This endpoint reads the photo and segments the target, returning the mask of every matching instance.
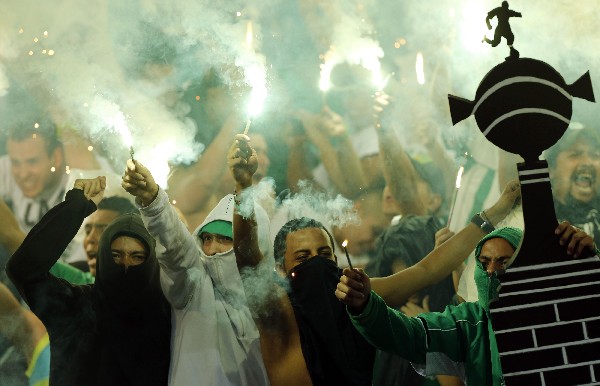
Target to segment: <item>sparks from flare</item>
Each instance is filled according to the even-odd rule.
[[[253,29],[252,22],[250,21],[248,21],[246,27],[246,44],[248,49],[253,50]]]
[[[421,85],[425,84],[424,62],[424,60],[423,56],[421,52],[418,52],[416,58],[416,63],[415,65],[417,78],[417,82]]]
[[[451,203],[451,206],[448,218],[447,227],[449,227],[451,222],[457,199],[458,192],[460,188],[461,184],[462,177],[464,170],[464,166],[466,162],[468,155],[467,151],[466,153],[465,151],[464,157],[464,161],[462,165],[460,167],[457,174],[455,185],[455,189]]]
[[[265,61],[264,56],[258,55],[255,51],[253,43],[253,24],[249,20],[246,25],[246,38],[245,45],[246,49],[249,54],[247,63],[242,65],[247,82],[251,89],[248,106],[248,116],[244,132],[247,136],[253,118],[257,116],[262,111],[265,100],[267,96]]]
[[[348,241],[346,238],[342,244],[343,249],[344,249],[348,264],[350,269],[353,270],[354,270],[353,266],[350,259],[349,254],[346,247],[348,245]]]

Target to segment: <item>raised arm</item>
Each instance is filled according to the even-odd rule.
[[[486,233],[477,225],[469,223],[466,227],[439,247],[434,250],[418,263],[389,277],[373,279],[373,288],[392,308],[401,305],[413,294],[438,282],[448,275],[462,263],[476,246],[479,241]],[[520,194],[520,186],[517,180],[510,182],[497,202],[490,208],[484,211],[487,218],[495,225],[509,213]]]
[[[377,164],[366,163],[373,168],[368,170],[363,163],[364,158],[360,159],[355,149],[350,136],[344,124],[342,117],[337,114],[326,105],[322,111],[320,117],[320,124],[323,130],[328,136],[330,141],[334,147],[333,154],[337,155],[337,159],[340,170],[338,172],[343,180],[343,186],[338,187],[339,191],[345,196],[351,199],[357,198],[362,192],[362,191],[370,186],[371,181],[368,176],[377,174],[375,171],[380,169]],[[365,173],[366,169],[369,173]]]
[[[164,253],[157,255],[162,271],[170,280],[162,282],[164,295],[174,307],[179,308],[185,307],[197,283],[207,279],[207,274],[200,260],[197,243],[184,224],[179,218],[175,209],[171,206],[167,194],[157,185],[148,169],[138,161],[128,160],[126,170],[123,178],[122,187],[136,198],[136,202],[141,206],[140,212],[144,223],[148,231],[165,249]],[[193,267],[196,276],[192,279],[190,271]]]
[[[11,256],[25,240],[26,233],[21,230],[15,217],[3,200],[0,200],[0,216],[3,220],[0,226],[0,242],[5,248]],[[49,271],[54,276],[65,279],[72,284],[89,284],[94,281],[92,276],[68,264],[57,261]]]
[[[307,138],[302,124],[299,120],[295,120],[289,124],[289,134],[287,135],[288,151],[287,174],[287,178],[288,186],[293,193],[297,193],[299,190],[298,182],[304,180],[312,180],[312,173],[309,167],[306,156],[307,152],[306,145]]]
[[[218,186],[215,182],[220,180],[222,175],[226,171],[226,167],[222,161],[227,152],[231,137],[235,128],[240,126],[240,119],[236,116],[231,116],[223,125],[217,135],[207,147],[198,160],[191,166],[187,168],[174,170],[169,179],[169,196],[178,202],[178,207],[186,217],[189,213],[195,213],[204,209],[213,193],[214,193]]]
[[[254,201],[250,189],[252,186],[252,177],[257,170],[258,162],[256,152],[249,144],[250,138],[243,134],[237,134],[228,152],[227,159],[229,169],[235,181],[236,202],[233,219],[233,239],[234,247],[238,268],[242,268],[248,266],[256,266],[263,260],[263,256],[259,248],[258,237],[258,229],[254,209]]]
[[[389,185],[391,193],[399,205],[402,214],[428,215],[428,211],[423,201],[419,196],[416,188],[417,184],[417,173],[409,157],[401,143],[395,131],[385,124],[378,124],[377,131],[380,150],[380,156],[386,181]]]
[[[330,179],[337,191],[344,195],[348,195],[345,179],[342,173],[341,166],[337,157],[335,148],[331,142],[328,134],[322,130],[323,122],[322,116],[312,114],[306,111],[300,111],[296,114],[302,123],[306,137],[317,149],[319,153],[320,159]],[[291,154],[299,158],[299,154],[295,150],[305,151],[305,144],[299,143],[300,149],[291,150]]]
[[[46,213],[27,235],[21,245],[9,260],[6,269],[7,273],[22,294],[26,299],[25,287],[30,283],[39,281],[49,277],[49,271],[59,258],[76,234],[85,218],[96,210],[96,204],[102,199],[106,185],[105,177],[99,177],[95,179],[83,179],[75,181],[74,189],[67,193],[65,201],[59,204]]]
[[[438,282],[449,274],[461,264],[475,247],[479,241],[486,233],[480,227],[470,222],[466,227],[440,246],[436,248],[418,263],[393,275],[382,278],[374,278],[370,281],[372,287],[385,301],[390,307],[397,307],[405,303],[411,295]],[[345,270],[338,286],[338,298],[344,301],[347,297],[348,304],[355,306],[365,301],[365,294],[352,288],[360,288],[366,277],[365,272]],[[489,209],[484,212],[493,225],[502,220],[509,212],[520,195],[520,186],[518,181],[510,181],[499,200]]]

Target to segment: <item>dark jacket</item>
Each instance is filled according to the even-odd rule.
[[[123,214],[109,225],[99,241],[98,270],[95,285],[72,285],[48,272],[78,231],[85,217],[96,210],[94,203],[86,199],[82,190],[74,189],[67,193],[66,200],[50,210],[29,233],[21,246],[7,263],[7,273],[31,309],[40,319],[48,330],[51,346],[50,385],[167,385],[170,356],[170,308],[160,289],[158,264],[155,254],[155,242],[145,229],[138,214]],[[127,269],[114,263],[110,247],[113,240],[121,235],[135,237],[148,247],[149,255],[142,264]]]

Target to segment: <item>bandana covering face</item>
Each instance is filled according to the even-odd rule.
[[[321,256],[315,256],[295,267],[288,274],[291,291],[289,295],[298,325],[303,353],[314,386],[339,384],[352,385],[371,385],[372,374],[375,352],[374,348],[355,330],[349,318],[344,305],[335,298],[334,292],[341,275],[341,271],[333,260]]]
[[[171,332],[170,313],[170,306],[164,297],[160,286],[159,267],[155,252],[155,242],[145,228],[139,214],[125,214],[114,220],[103,233],[99,242],[98,267],[94,291],[96,312],[100,342],[98,364],[99,368],[112,370],[99,372],[98,384],[114,385],[122,384],[125,378],[132,384],[148,384],[156,382],[145,369],[144,364],[164,368],[165,384],[170,360],[170,336]],[[142,242],[148,250],[148,256],[142,264],[126,268],[115,263],[112,256],[111,243],[120,236],[132,237]]]
[[[485,310],[489,312],[489,304],[498,299],[501,284],[496,271],[491,276],[487,273],[479,259],[483,245],[489,240],[493,238],[501,238],[507,241],[513,248],[517,248],[522,238],[523,233],[520,229],[512,227],[503,227],[493,231],[480,240],[475,249],[476,266],[474,276],[478,291],[479,299],[479,303]]]

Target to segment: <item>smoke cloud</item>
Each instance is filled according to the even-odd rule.
[[[392,123],[408,143],[416,123],[426,117],[448,137],[464,144],[478,134],[471,119],[452,128],[448,114],[447,93],[472,99],[483,76],[509,54],[505,40],[495,49],[481,42],[484,35],[493,36],[484,23],[488,12],[502,3],[498,0],[377,1],[373,0],[287,1],[280,0],[232,1],[99,0],[91,2],[71,0],[40,1],[24,0],[0,3],[0,133],[13,121],[28,117],[35,119],[39,110],[44,110],[60,125],[71,127],[94,144],[94,151],[110,160],[116,171],[122,169],[133,145],[136,157],[150,169],[161,186],[165,187],[170,163],[195,162],[206,145],[195,140],[204,127],[189,115],[203,100],[182,98],[186,90],[211,70],[215,70],[236,96],[251,95],[237,108],[244,119],[270,113],[277,118],[300,106],[314,110],[322,108],[319,87],[320,65],[326,61],[358,63],[383,77],[392,74],[386,91],[394,98]],[[596,69],[600,59],[598,25],[600,5],[596,0],[511,0],[510,7],[524,16],[510,21],[521,57],[531,57],[550,63],[570,84],[590,69],[596,95],[600,95],[600,79]],[[351,202],[340,196],[332,197],[304,185],[300,194],[282,200],[278,211],[271,222],[271,240],[282,225],[290,219],[303,216],[316,218],[330,228],[359,222]],[[575,99],[573,119],[592,126],[598,123],[597,105]],[[253,202],[271,199],[272,186],[258,185]],[[415,68],[418,52],[423,61],[424,83],[419,84]],[[272,266],[263,266],[252,277],[260,278],[271,275]],[[265,288],[261,282],[253,286],[261,290]]]
[[[4,105],[14,103],[10,91],[16,87],[27,89],[31,104],[42,105],[56,115],[61,111],[66,117],[66,122],[109,149],[105,155],[121,166],[128,153],[122,127],[131,133],[131,141],[141,161],[160,169],[163,181],[168,171],[167,162],[191,162],[197,158],[205,145],[194,141],[198,123],[186,117],[193,101],[181,101],[181,94],[194,79],[199,79],[210,69],[217,69],[226,83],[239,93],[250,88],[252,97],[246,105],[239,107],[243,116],[259,115],[264,100],[266,111],[276,111],[279,103],[289,103],[288,91],[313,94],[318,85],[317,66],[327,60],[360,63],[377,73],[380,60],[382,76],[393,73],[388,92],[401,96],[412,95],[396,105],[402,119],[401,132],[411,126],[414,103],[431,106],[425,110],[443,127],[449,127],[445,95],[451,93],[471,98],[480,80],[492,66],[502,61],[508,52],[504,41],[494,49],[480,42],[484,34],[493,34],[484,26],[487,12],[501,4],[494,1],[442,0],[432,4],[420,2],[386,2],[339,0],[324,4],[311,0],[294,7],[278,1],[231,2],[138,0],[125,2],[102,0],[89,4],[68,0],[50,3],[25,0],[2,7],[0,15],[0,96]],[[593,69],[598,60],[596,47],[600,43],[595,24],[600,8],[594,1],[561,0],[550,2],[538,1],[510,1],[510,7],[522,13],[524,17],[511,19],[516,47],[523,56],[538,58],[552,64],[570,84],[588,69]],[[575,102],[574,119],[594,122],[593,104]],[[416,56],[420,51],[424,60],[425,85],[418,85],[415,70]],[[304,68],[315,76],[310,87],[301,73],[296,76],[283,71]],[[315,55],[283,55],[291,49]],[[269,90],[276,92],[264,99]],[[318,94],[304,95],[318,99]],[[292,23],[289,12],[296,15]],[[450,132],[461,132],[459,127]]]

